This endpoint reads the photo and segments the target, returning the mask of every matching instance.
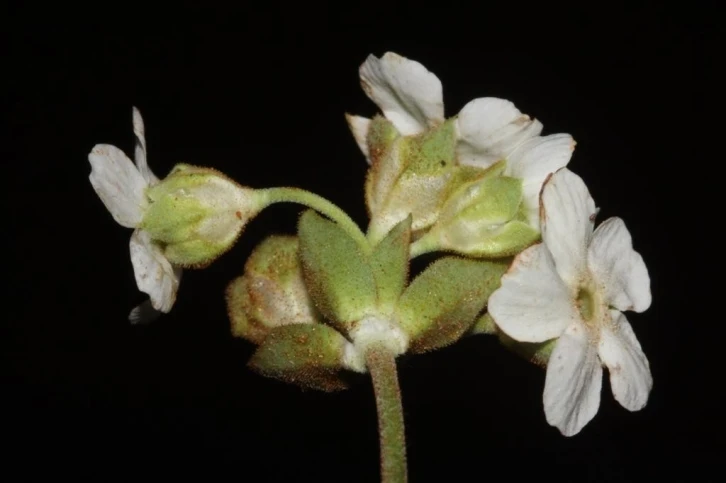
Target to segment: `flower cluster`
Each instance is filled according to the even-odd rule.
[[[547,421],[567,437],[576,434],[597,414],[605,366],[616,401],[631,412],[644,408],[653,385],[649,365],[624,311],[646,311],[651,302],[649,274],[641,256],[634,250],[630,235],[621,218],[609,218],[595,227],[597,208],[583,180],[567,168],[576,144],[569,134],[542,135],[543,124],[519,111],[512,102],[497,98],[476,98],[451,117],[445,117],[441,81],[419,63],[389,52],[380,58],[370,55],[360,67],[361,87],[382,113],[369,118],[346,114],[353,136],[369,165],[365,183],[365,202],[371,219],[365,231],[332,202],[299,188],[254,189],[242,186],[215,169],[179,164],[162,180],[147,167],[144,128],[138,109],[132,110],[136,145],[134,163],[114,145],[97,144],[89,155],[93,188],[119,225],[134,229],[129,246],[137,287],[150,298],[131,312],[131,322],[148,321],[173,307],[183,268],[204,268],[230,249],[249,222],[262,210],[276,203],[291,202],[310,208],[301,215],[295,234],[268,236],[249,255],[241,275],[228,285],[226,299],[232,334],[258,346],[249,364],[258,373],[309,388],[330,391],[347,388],[351,372],[370,373],[376,394],[381,426],[382,472],[386,481],[405,480],[402,413],[394,359],[405,353],[419,353],[450,345],[466,335],[495,333],[504,345],[546,366],[543,402]],[[411,260],[425,253],[436,254],[433,262],[411,278]]]
[[[446,249],[470,256],[495,257],[518,252],[488,304],[489,315],[503,335],[522,343],[547,343],[549,355],[543,399],[547,421],[566,435],[576,434],[596,414],[599,404],[603,365],[608,367],[613,395],[627,410],[639,410],[646,404],[652,384],[648,362],[623,311],[643,312],[651,303],[649,274],[640,255],[633,250],[630,234],[620,218],[609,218],[593,231],[597,209],[582,179],[566,168],[576,144],[569,134],[541,135],[543,124],[521,113],[511,102],[496,98],[480,98],[469,102],[453,119],[445,119],[441,81],[419,63],[389,52],[380,58],[370,55],[360,69],[361,83],[366,94],[378,105],[390,126],[383,137],[379,120],[347,115],[353,135],[370,164],[368,205],[373,218],[390,216],[383,204],[424,206],[418,241],[413,246],[423,251]],[[447,149],[436,151],[452,169],[474,168],[484,171],[466,175],[452,191],[444,189],[457,181],[434,183],[421,177],[423,203],[411,202],[413,190],[397,189],[405,180],[407,161],[402,139],[424,139],[445,130]],[[443,193],[444,202],[437,204],[430,199]]]

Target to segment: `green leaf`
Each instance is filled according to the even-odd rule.
[[[299,227],[300,258],[306,285],[312,299],[322,314],[332,322],[346,331],[351,328],[352,323],[362,318],[375,309],[377,298],[375,281],[372,269],[367,259],[356,242],[343,230],[333,222],[323,218],[310,209],[301,216]]]
[[[508,267],[508,263],[504,262],[465,259],[454,257],[445,257],[434,262],[411,283],[400,299],[397,310],[398,319],[401,326],[411,339],[410,352],[425,352],[451,344],[463,335],[471,326],[475,318],[485,306],[491,293],[499,286],[501,277]]]
[[[273,328],[253,355],[248,364],[251,369],[263,375],[305,387],[330,392],[347,388],[347,384],[341,376],[343,354],[347,340],[331,327],[321,324],[294,324]]]
[[[383,311],[391,313],[404,288],[408,278],[409,262],[409,250],[411,235],[411,215],[393,228],[384,239],[375,246],[371,259],[371,264],[376,281],[379,307]]]

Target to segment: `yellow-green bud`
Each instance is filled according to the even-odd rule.
[[[227,304],[233,336],[247,339],[259,346],[249,363],[250,367],[261,374],[305,387],[327,391],[339,390],[347,387],[345,369],[364,373],[365,367],[363,357],[353,344],[333,328],[322,323],[322,318],[314,306],[306,288],[298,255],[299,245],[297,237],[288,236],[270,236],[257,246],[246,263],[244,275],[234,280],[227,288]]]
[[[442,207],[452,191],[470,177],[473,171],[480,175],[481,169],[458,166],[456,162],[456,139],[455,120],[447,121],[433,129],[417,135],[401,136],[386,118],[376,117],[371,121],[367,136],[368,150],[372,164],[366,182],[366,200],[371,217],[370,238],[374,244],[381,240],[392,228],[410,215],[412,216],[412,229],[417,232],[434,224]]]
[[[539,237],[539,232],[528,223],[522,210],[522,183],[520,179],[496,174],[499,170],[496,164],[485,176],[462,186],[447,200],[436,223],[424,237],[418,241],[419,246],[426,245],[429,250],[446,250],[479,257],[501,257],[513,255],[535,242]]]
[[[255,190],[241,186],[216,170],[179,163],[165,179],[147,189],[146,193],[149,200],[149,206],[145,211],[140,227],[151,235],[152,239],[163,246],[164,254],[169,261],[177,265],[187,267],[204,267],[231,248],[246,225],[265,206],[263,197]]]
[[[292,324],[307,324],[319,322],[319,318],[306,289],[298,257],[298,239],[291,236],[270,236],[256,247],[246,262],[244,274],[231,282],[227,289],[227,308],[231,323],[233,335],[244,338],[259,345],[273,327]]]

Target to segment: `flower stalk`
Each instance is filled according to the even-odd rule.
[[[410,247],[410,259],[413,259],[419,256],[436,251],[438,247],[438,245],[435,238],[431,237],[427,234],[412,243]]]
[[[303,189],[290,187],[277,187],[260,190],[260,195],[264,196],[268,205],[275,203],[288,202],[300,204],[315,210],[336,222],[346,233],[358,243],[362,250],[367,254],[370,250],[370,246],[365,235],[357,224],[351,219],[349,215],[332,202],[316,194]]]
[[[406,451],[405,444],[405,432],[400,388],[398,381],[395,358],[393,353],[381,343],[369,347],[365,354],[366,363],[372,379],[377,409],[380,446],[381,483],[401,483],[407,481]]]

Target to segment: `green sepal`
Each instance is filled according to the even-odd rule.
[[[411,236],[411,215],[397,225],[374,247],[371,257],[371,265],[376,282],[379,308],[383,313],[390,313],[401,295],[408,279],[409,267],[409,252]]]
[[[367,143],[372,164],[380,160],[380,156],[391,146],[393,142],[400,134],[392,123],[382,115],[378,114],[371,119],[366,136],[366,143]]]
[[[146,194],[151,202],[139,227],[151,233],[154,240],[169,244],[187,241],[194,236],[198,224],[207,216],[213,213],[212,209],[197,197],[187,195],[196,190],[204,190],[205,184],[210,180],[218,177],[229,181],[223,174],[210,168],[199,167],[181,163],[174,166],[167,177],[147,189]]]
[[[498,328],[496,334],[501,344],[516,354],[541,367],[546,368],[550,356],[558,339],[553,339],[540,343],[520,342],[513,339]]]
[[[138,228],[147,232],[164,250],[164,255],[171,263],[187,268],[201,268],[207,266],[232,247],[248,222],[266,206],[266,201],[260,192],[241,186],[214,169],[178,164],[168,176],[146,190],[149,205]]]
[[[391,122],[382,116],[376,115],[370,123],[367,135],[367,141],[371,166],[366,176],[365,189],[366,204],[370,215],[377,213],[382,209],[396,181],[405,167],[403,158],[400,154],[401,146],[405,144],[405,140],[398,132]]]
[[[411,138],[407,155],[406,174],[415,175],[438,173],[447,168],[453,167],[456,163],[456,133],[455,120],[451,119],[437,127]]]
[[[478,243],[472,244],[466,254],[475,257],[489,257],[494,258],[509,257],[519,253],[536,242],[540,239],[540,232],[527,223],[519,220],[513,220],[508,222],[501,227],[489,233],[488,237]]]
[[[499,328],[488,312],[478,318],[468,334],[473,335],[484,334],[497,336],[501,344],[514,353],[541,367],[546,367],[548,361],[557,339],[553,339],[540,343],[519,342],[510,337]]]
[[[347,332],[351,328],[351,324],[375,310],[377,298],[376,285],[372,269],[367,257],[356,242],[342,229],[335,223],[320,216],[312,210],[308,210],[301,217],[298,228],[300,257],[305,281],[309,293],[318,310],[336,326]]]
[[[244,276],[239,276],[231,281],[227,286],[225,294],[228,316],[230,320],[230,328],[233,336],[245,339],[255,344],[259,344],[263,342],[270,329],[266,327],[258,320],[251,315],[253,308],[252,297],[250,293],[250,286],[248,278]]]
[[[434,262],[411,283],[400,298],[396,313],[401,328],[410,336],[410,352],[424,352],[448,345],[459,339],[471,326],[475,318],[485,306],[491,293],[499,286],[501,277],[508,267],[506,262],[465,259],[456,257],[445,257]]]
[[[470,330],[470,335],[484,334],[495,335],[499,330],[489,312],[486,312],[478,318],[472,326]]]
[[[248,364],[250,368],[262,375],[309,388],[330,392],[344,389],[348,387],[342,376],[344,351],[347,341],[343,336],[332,328],[322,324],[294,324],[273,328],[253,355]]]
[[[412,230],[421,230],[430,226],[435,222],[443,205],[453,190],[467,180],[480,176],[483,170],[470,167],[463,168],[456,164],[456,134],[454,121],[447,121],[440,126],[415,136],[398,137],[379,155],[380,163],[373,163],[366,182],[366,198],[371,218],[369,237],[375,244],[397,224],[408,216],[412,215]]]
[[[490,177],[503,176],[506,170],[507,164],[506,159],[501,160],[496,162],[487,168],[484,169],[479,179],[482,179]]]
[[[428,236],[436,240],[440,249],[455,251],[469,256],[482,257],[502,257],[516,254],[539,239],[539,231],[522,219],[521,207],[522,193],[521,179],[503,176],[487,176],[482,179],[464,185],[448,200],[436,225],[432,229]]]
[[[454,224],[458,222],[480,226],[489,226],[506,222],[515,217],[519,209],[522,198],[522,183],[520,179],[503,176],[486,177],[486,178],[468,184],[460,188],[447,202],[443,209],[441,220],[442,223]]]
[[[184,242],[192,239],[199,223],[207,216],[211,214],[211,210],[194,198],[174,195],[172,188],[177,184],[174,179],[170,179],[166,184],[158,184],[148,189],[147,194],[152,201],[145,213],[140,228],[144,229],[150,233],[154,240],[168,244]],[[185,188],[177,188],[181,190]]]
[[[174,263],[187,268],[205,268],[221,255],[231,248],[230,244],[215,243],[198,239],[166,245],[164,252],[166,258]]]

